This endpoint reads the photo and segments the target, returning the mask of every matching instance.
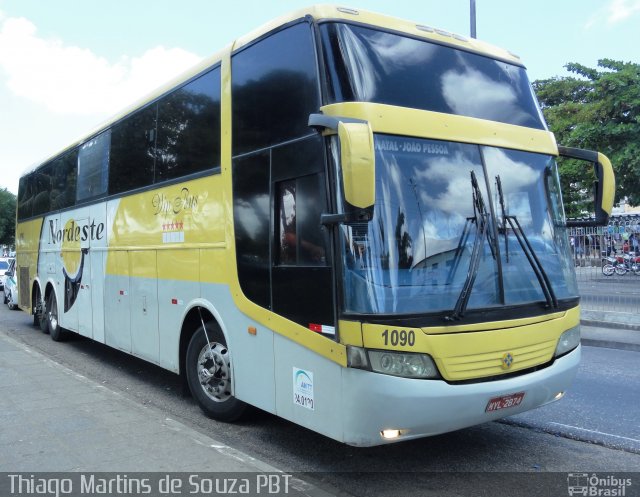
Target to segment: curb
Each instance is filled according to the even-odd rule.
[[[622,350],[633,351],[640,352],[640,344],[624,342],[616,341],[605,340],[591,339],[581,338],[581,344],[585,346],[589,346]]]
[[[592,319],[581,319],[581,325],[586,326],[592,327],[607,328],[627,330],[640,332],[640,324],[624,323],[608,321]]]

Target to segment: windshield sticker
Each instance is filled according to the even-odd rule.
[[[416,141],[397,139],[376,139],[375,144],[375,149],[382,152],[396,152],[420,154],[433,155],[449,155],[449,150],[447,144],[443,143],[425,142],[427,141]]]

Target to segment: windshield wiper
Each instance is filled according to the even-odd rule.
[[[489,217],[479,185],[474,171],[470,171],[472,190],[473,188],[473,203],[474,215],[467,220],[455,254],[455,262],[449,275],[448,283],[450,283],[459,265],[460,257],[469,236],[469,228],[471,224],[475,224],[476,228],[475,238],[470,259],[467,276],[464,283],[453,310],[452,314],[445,317],[445,320],[450,321],[457,320],[464,316],[470,297],[472,289],[478,273],[480,261],[482,244],[486,236],[489,242],[493,258],[497,257],[495,243],[488,230]]]
[[[543,266],[536,255],[529,241],[516,216],[512,216],[507,214],[505,206],[501,180],[499,175],[496,176],[496,187],[502,212],[503,224],[502,228],[505,239],[505,246],[507,261],[509,263],[507,223],[508,223],[529,263],[535,274],[547,303],[547,307],[558,308],[558,302],[554,291],[548,276]]]
[[[507,217],[503,193],[502,188],[501,180],[499,174],[496,177],[496,189],[498,194],[502,215],[502,230],[504,235],[505,251],[506,261],[508,264],[509,260],[508,235],[507,230]]]

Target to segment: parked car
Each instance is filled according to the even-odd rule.
[[[0,290],[3,290],[4,286],[5,274],[6,272],[9,268],[11,262],[16,260],[15,259],[4,257],[0,257]]]
[[[15,259],[12,259],[9,266],[9,269],[5,272],[3,285],[4,289],[4,303],[8,305],[9,309],[13,310],[18,308],[18,298],[16,278],[15,271]]]

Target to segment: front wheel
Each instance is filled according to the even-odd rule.
[[[217,420],[229,422],[237,420],[244,412],[247,405],[232,395],[232,370],[229,350],[221,330],[216,322],[207,322],[206,327],[206,336],[203,326],[199,327],[192,337],[187,349],[185,366],[188,385],[193,396],[203,411],[210,417]]]
[[[602,266],[602,273],[606,276],[611,276],[614,274],[615,270],[614,266],[612,264],[608,263]]]

